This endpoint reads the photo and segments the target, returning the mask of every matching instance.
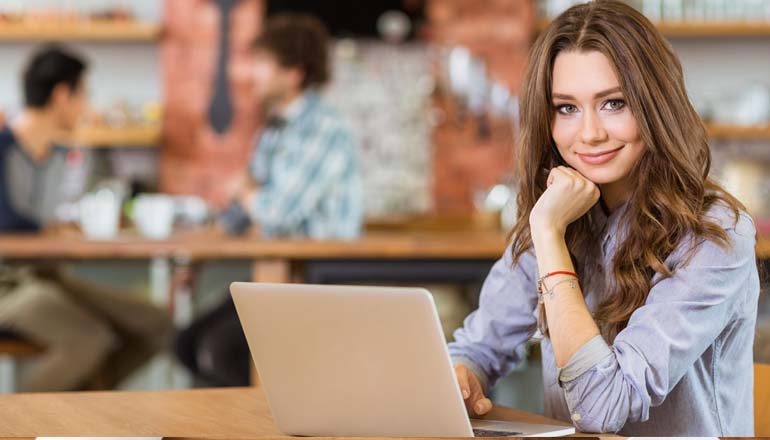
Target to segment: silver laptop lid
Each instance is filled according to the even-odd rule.
[[[284,284],[232,283],[231,292],[268,400],[278,428],[286,434],[311,436],[468,437],[473,434],[451,364],[432,297],[426,289],[402,288]]]

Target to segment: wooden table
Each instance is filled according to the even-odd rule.
[[[75,231],[53,232],[30,235],[20,234],[0,235],[0,258],[16,259],[145,259],[160,256],[167,256],[197,260],[237,259],[270,260],[344,259],[359,258],[412,259],[416,258],[449,259],[471,258],[490,259],[500,257],[505,247],[505,234],[492,230],[450,231],[385,231],[368,233],[359,239],[350,241],[317,241],[302,239],[265,240],[255,235],[234,238],[212,231],[191,231],[179,233],[166,240],[156,241],[145,239],[132,234],[126,234],[114,240],[98,241],[88,240]]]
[[[211,231],[195,231],[179,233],[166,240],[156,241],[145,239],[132,234],[125,234],[114,240],[98,241],[88,240],[74,231],[37,234],[0,234],[0,258],[15,259],[144,259],[160,256],[171,256],[187,258],[192,260],[245,259],[300,260],[323,258],[380,258],[397,259],[420,258],[451,259],[471,258],[488,259],[498,258],[504,250],[506,242],[505,234],[494,230],[394,231],[367,232],[361,239],[349,241],[317,241],[302,239],[265,240],[256,235],[235,238]],[[759,236],[756,248],[758,258],[770,258],[770,235]]]
[[[20,394],[0,395],[0,437],[71,436],[156,436],[202,438],[286,438],[276,428],[264,397],[258,388],[221,388],[215,389],[172,391],[61,393]],[[541,416],[503,407],[495,407],[488,417],[503,420],[565,425],[560,422]]]
[[[0,258],[19,260],[29,259],[34,260],[50,259],[75,260],[149,259],[162,268],[172,268],[174,264],[183,266],[203,261],[229,259],[252,260],[252,280],[260,282],[289,282],[298,279],[292,277],[292,268],[295,263],[311,260],[409,260],[422,259],[446,261],[467,259],[496,260],[504,251],[506,242],[504,233],[488,230],[386,231],[368,233],[361,238],[351,241],[316,241],[300,239],[267,240],[255,235],[234,238],[210,230],[181,232],[166,240],[156,241],[145,239],[133,234],[126,234],[114,240],[98,241],[85,239],[79,232],[72,230],[58,231],[32,235],[26,234],[0,235]],[[157,302],[168,302],[168,290],[161,286],[155,296]]]
[[[141,259],[159,255],[179,255],[194,259],[282,258],[287,259],[336,258],[466,258],[470,257],[493,258],[501,255],[505,244],[505,233],[493,230],[413,231],[387,231],[369,232],[359,239],[350,241],[318,241],[303,239],[263,239],[257,234],[240,237],[232,237],[209,230],[180,232],[165,240],[156,241],[142,238],[134,234],[127,233],[113,240],[87,240],[77,231],[67,230],[37,234],[10,234],[0,235],[0,256],[7,258],[36,258],[99,259],[109,258]]]

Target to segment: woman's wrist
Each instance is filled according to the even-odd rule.
[[[565,230],[557,226],[549,224],[543,225],[530,225],[530,232],[533,244],[537,247],[538,243],[552,242],[556,240],[564,240],[565,234]]]

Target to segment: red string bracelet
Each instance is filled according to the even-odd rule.
[[[575,272],[565,271],[555,271],[546,274],[538,279],[537,288],[538,293],[542,293],[542,290],[543,282],[546,278],[557,275],[566,275],[578,278],[578,276]]]
[[[548,273],[539,279],[542,279],[540,280],[547,278],[551,276],[560,275],[568,275],[572,276],[577,277],[577,274],[575,272],[565,271],[556,271]]]

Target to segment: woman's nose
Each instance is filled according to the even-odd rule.
[[[606,131],[603,126],[598,115],[594,112],[589,111],[584,113],[581,129],[581,139],[583,143],[590,144],[596,144],[605,140],[607,136]]]

